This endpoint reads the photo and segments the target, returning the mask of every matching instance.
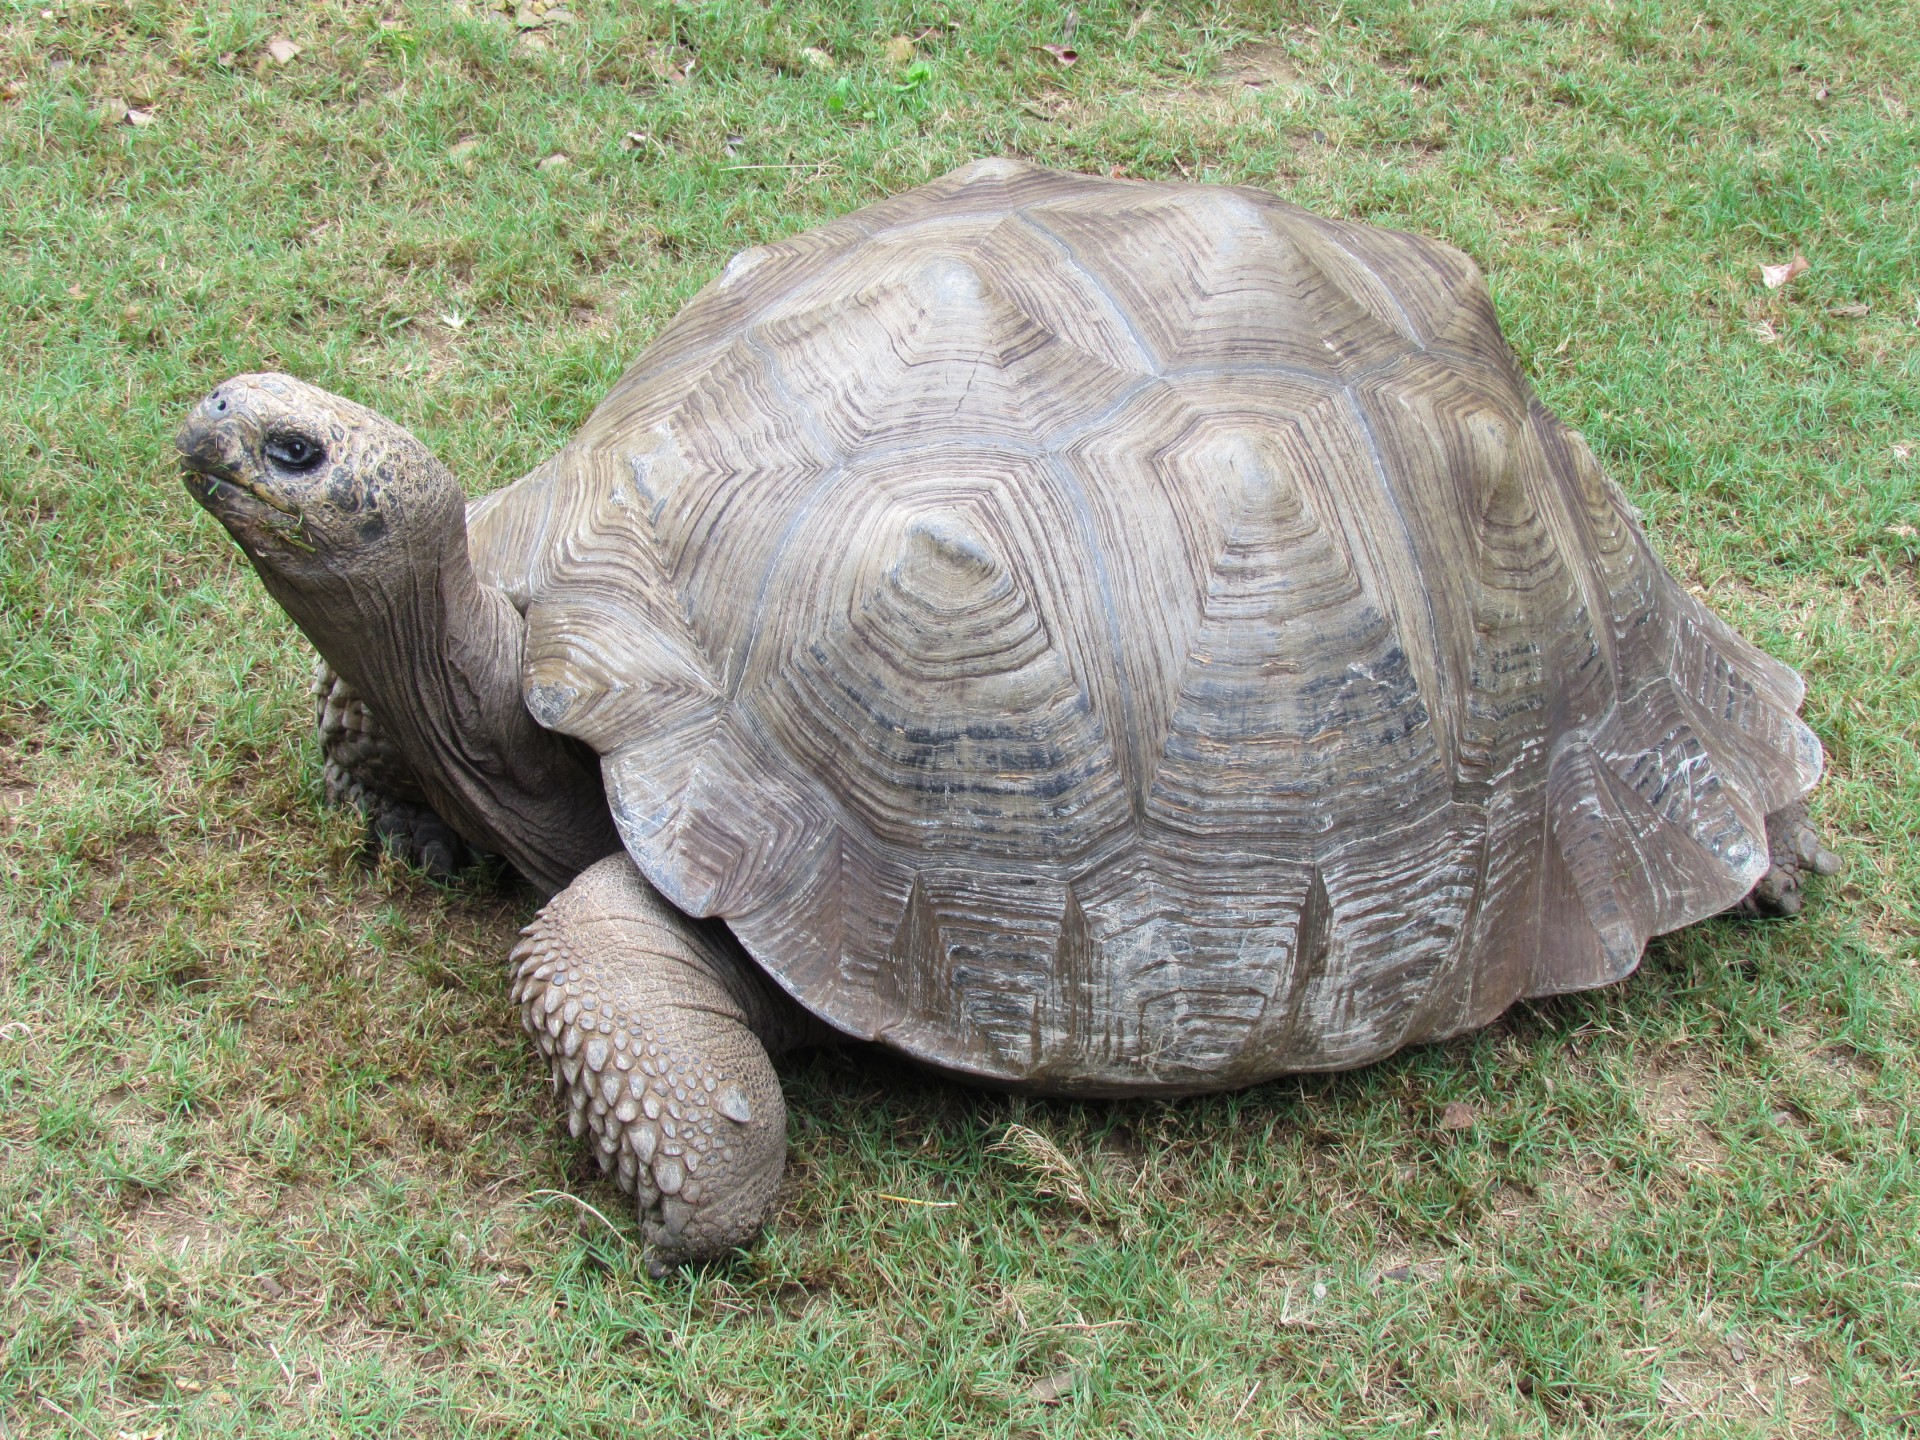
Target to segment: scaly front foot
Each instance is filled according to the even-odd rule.
[[[802,1039],[813,1023],[771,985],[719,927],[692,921],[668,905],[622,852],[588,868],[528,926],[512,955],[513,995],[569,1106],[573,1135],[591,1135],[598,1163],[637,1201],[653,1274],[662,1274],[674,1264],[716,1257],[752,1241],[772,1210],[786,1153],[786,1110],[769,1054]]]
[[[311,690],[323,763],[323,792],[328,803],[359,810],[367,819],[369,848],[378,848],[440,880],[450,878],[481,858],[430,807],[408,764],[359,695],[322,660],[316,665]]]

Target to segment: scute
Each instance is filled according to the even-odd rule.
[[[568,449],[475,521],[527,539],[527,697],[539,718],[599,749],[618,826],[648,878],[690,914],[721,916],[774,978],[830,1023],[955,1071],[1038,1088],[1092,1093],[1215,1088],[1288,1070],[1344,1067],[1482,1023],[1519,997],[1608,982],[1632,967],[1646,938],[1737,901],[1766,863],[1763,818],[1812,786],[1821,764],[1792,672],[1752,648],[1673,584],[1584,444],[1534,401],[1506,349],[1473,262],[1437,242],[1311,216],[1260,192],[1094,180],[994,160],[735,260],[623,379]]]

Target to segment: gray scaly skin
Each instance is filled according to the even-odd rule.
[[[178,438],[188,490],[233,534],[272,594],[371,713],[422,789],[428,807],[468,843],[502,855],[549,895],[594,861],[619,848],[594,756],[578,743],[542,728],[526,710],[521,693],[524,622],[508,597],[478,580],[467,549],[465,496],[446,468],[412,435],[374,412],[285,375],[235,376],[194,409]]]
[[[823,1028],[769,982],[720,927],[692,922],[657,894],[624,854],[609,857],[587,870],[525,929],[509,963],[523,1022],[552,1066],[555,1088],[568,1096],[573,1136],[590,1135],[595,1158],[638,1203],[654,1274],[676,1263],[719,1255],[749,1242],[761,1230],[775,1199],[786,1152],[786,1107],[769,1057],[823,1038]]]

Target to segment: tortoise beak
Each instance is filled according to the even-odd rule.
[[[223,520],[236,500],[244,509],[247,497],[285,515],[298,518],[300,511],[292,502],[269,487],[246,476],[244,442],[245,416],[222,387],[216,389],[193,409],[174,440],[181,457],[183,481],[193,497]]]
[[[192,410],[175,438],[175,445],[181,456],[184,469],[206,478],[236,481],[240,470],[241,442],[236,430],[241,416],[221,387],[214,390]]]

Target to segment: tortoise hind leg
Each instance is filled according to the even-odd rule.
[[[1810,821],[1804,799],[1768,816],[1766,823],[1772,867],[1750,893],[1729,910],[1728,914],[1783,918],[1797,915],[1802,908],[1804,883],[1811,875],[1832,876],[1840,872],[1842,862],[1835,853],[1825,848]]]
[[[323,791],[329,804],[357,809],[367,818],[369,844],[440,879],[449,878],[480,858],[430,807],[407,761],[388,738],[360,696],[322,659],[316,665],[311,690],[323,763]]]
[[[637,1202],[655,1275],[675,1264],[715,1257],[752,1241],[771,1212],[786,1156],[786,1111],[770,1056],[820,1037],[821,1027],[767,981],[720,927],[691,921],[662,899],[622,852],[589,867],[527,927],[510,960],[514,1000],[569,1103],[572,1133],[590,1136],[598,1161]]]

